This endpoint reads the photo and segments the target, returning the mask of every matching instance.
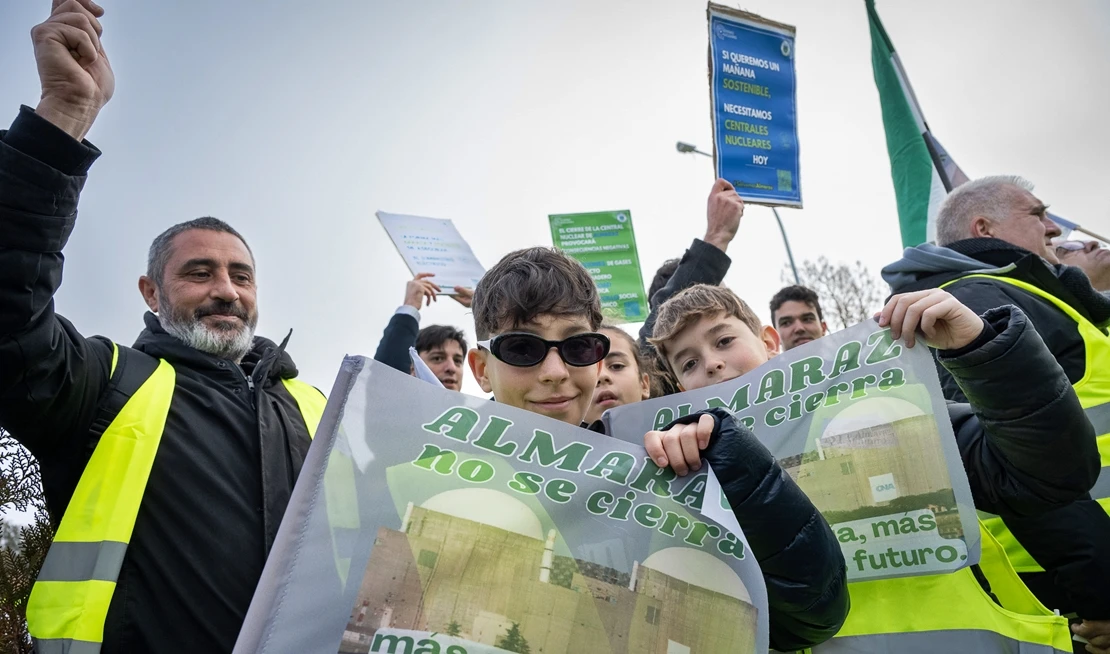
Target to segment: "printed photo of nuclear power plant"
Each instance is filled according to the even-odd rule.
[[[417,651],[418,638],[396,635],[415,632],[445,636],[453,645],[441,651],[462,654],[512,652],[523,654],[707,654],[753,651],[758,613],[738,575],[726,563],[701,550],[679,546],[659,550],[624,571],[558,554],[558,534],[553,528],[544,532],[541,521],[526,504],[506,493],[481,487],[444,491],[417,506],[409,502],[399,530],[380,528],[339,650],[341,654]]]
[[[781,458],[780,463],[819,509],[830,524],[928,508],[936,517],[938,534],[945,538],[961,538],[963,534],[934,416],[928,414],[909,401],[896,398],[869,398],[856,403],[827,423],[804,454]]]

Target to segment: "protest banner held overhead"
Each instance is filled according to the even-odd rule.
[[[710,3],[707,10],[710,42],[709,71],[714,143],[714,154],[717,176],[731,182],[743,200],[760,204],[802,207],[800,161],[797,128],[795,59],[795,28],[745,12]]]
[[[767,652],[768,643],[767,594],[759,567],[735,521],[724,527],[701,512],[703,497],[720,498],[720,485],[707,473],[678,478],[670,468],[657,468],[643,448],[501,404],[441,389],[360,356],[345,359],[238,640],[235,652],[367,653],[380,652],[623,654],[646,652]]]
[[[707,408],[726,407],[753,431],[807,495],[833,528],[847,563],[849,580],[856,581],[948,572],[973,564],[979,560],[979,534],[973,502],[931,354],[923,344],[911,349],[891,339],[890,332],[869,321],[793,349],[741,377],[709,387],[610,409],[603,417],[611,434],[628,442],[639,442],[646,430],[662,428],[678,417]]]
[[[648,299],[645,293],[630,211],[620,211],[551,215],[549,219],[554,246],[581,262],[590,273],[599,291],[603,313],[607,320],[614,323],[643,322],[648,316]]]
[[[430,218],[390,213],[379,211],[375,214],[413,275],[420,273],[435,273],[434,282],[441,288],[443,293],[453,295],[455,286],[474,288],[485,271],[467,242],[461,235],[451,220]]]

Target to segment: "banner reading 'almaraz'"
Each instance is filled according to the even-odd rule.
[[[479,653],[608,654],[767,651],[767,594],[760,571],[741,534],[705,517],[700,510],[704,495],[719,497],[719,484],[705,473],[678,479],[670,468],[659,469],[637,446],[507,406],[442,389],[358,356],[345,359],[237,644],[236,652],[405,653],[475,654]]]
[[[779,461],[830,523],[842,546],[850,581],[948,572],[979,562],[979,534],[974,506],[932,357],[923,343],[911,349],[891,339],[890,330],[868,321],[786,352],[746,375],[710,387],[611,409],[603,416],[610,434],[630,442],[641,442],[646,430],[660,429],[677,417],[707,408],[724,407],[735,413]]]

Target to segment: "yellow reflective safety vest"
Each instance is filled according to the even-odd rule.
[[[1076,323],[1085,348],[1084,376],[1073,384],[1073,388],[1095,431],[1101,462],[1100,474],[1090,494],[1110,514],[1110,337],[1067,303],[1031,284],[1007,277],[988,274],[972,274],[942,285],[941,288],[965,279],[978,277],[990,279],[1015,286],[1052,303]],[[1020,573],[1043,572],[1042,568],[1009,531],[1001,518],[983,512],[982,517],[987,527],[1003,546],[1014,568]]]
[[[1000,605],[987,594],[970,567],[943,574],[849,583],[851,609],[843,627],[834,638],[811,649],[816,654],[877,654],[891,652],[918,654],[942,652],[993,652],[1015,654],[1069,654],[1073,651],[1068,621],[1045,608],[1026,587],[1006,558],[1003,548],[981,524],[982,557],[979,565]]]
[[[102,434],[68,504],[30,596],[27,607],[28,626],[39,654],[96,654],[101,648],[106,617],[170,408],[176,380],[173,365],[113,344],[110,382],[105,402],[110,408],[113,400],[123,404],[102,430],[95,422],[90,432]],[[315,433],[327,399],[310,384],[286,378],[282,383],[296,401],[311,438]]]

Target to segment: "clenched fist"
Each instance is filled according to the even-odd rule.
[[[717,179],[712,188],[707,201],[707,231],[704,241],[723,251],[727,251],[727,247],[736,236],[741,218],[744,212],[744,203],[731,183],[724,179]]]
[[[101,42],[102,27],[99,19],[105,11],[91,0],[54,0],[50,17],[44,22],[34,27],[31,32],[42,93],[36,112],[78,140],[84,138],[100,110],[110,99],[114,91],[115,78]]]

